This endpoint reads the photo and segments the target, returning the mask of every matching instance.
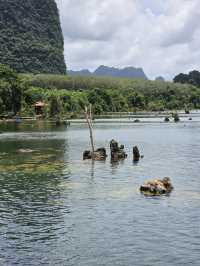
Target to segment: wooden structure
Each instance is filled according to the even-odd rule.
[[[44,109],[46,106],[46,104],[44,102],[40,101],[39,101],[34,104],[35,110],[36,115],[43,115],[44,111]]]

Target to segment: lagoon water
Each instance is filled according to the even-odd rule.
[[[200,257],[200,122],[172,123],[122,124],[95,124],[95,142],[98,147],[104,146],[109,148],[109,140],[114,138],[124,144],[129,155],[128,159],[117,164],[111,164],[109,158],[104,162],[82,161],[82,152],[89,147],[88,128],[84,125],[73,125],[69,127],[57,127],[39,122],[35,124],[28,122],[24,124],[0,124],[0,147],[0,265],[19,265],[28,266],[37,265],[112,266],[116,265],[123,266],[154,266],[199,265]],[[140,194],[138,188],[148,178],[170,176],[175,189],[170,196],[156,197],[146,197]],[[144,157],[138,164],[133,164],[131,153],[133,145],[138,145]]]

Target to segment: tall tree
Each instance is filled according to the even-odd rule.
[[[24,85],[21,79],[15,71],[9,67],[8,67],[4,65],[0,64],[0,94],[1,112],[13,112],[14,116],[17,112],[19,112],[21,108],[22,97],[24,86],[22,85]]]

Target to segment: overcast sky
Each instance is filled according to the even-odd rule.
[[[92,70],[101,65],[105,65],[119,67],[131,66],[142,67],[149,78],[153,79],[157,76],[161,75],[170,80],[176,74],[182,72],[187,72],[193,69],[200,69],[200,4],[199,0],[56,0],[60,11],[62,27],[65,40],[65,56],[68,69],[72,69],[77,70],[85,68]]]

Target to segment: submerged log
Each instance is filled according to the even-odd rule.
[[[98,161],[105,160],[107,156],[106,151],[106,149],[104,148],[101,148],[97,149],[97,150],[93,152],[88,150],[84,151],[83,156],[83,160],[91,159],[94,160]]]
[[[161,179],[150,180],[150,181],[145,182],[145,184],[140,187],[141,194],[142,193],[146,195],[158,195],[169,194],[173,189],[173,185],[172,187],[171,181],[169,177],[166,177],[161,180]]]
[[[127,158],[127,155],[125,151],[124,150],[124,145],[121,145],[119,146],[118,142],[113,139],[112,139],[110,143],[111,156],[111,160],[114,161],[115,161]]]
[[[138,162],[139,161],[141,157],[140,152],[137,146],[134,146],[133,149],[133,160],[134,162]]]

